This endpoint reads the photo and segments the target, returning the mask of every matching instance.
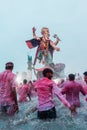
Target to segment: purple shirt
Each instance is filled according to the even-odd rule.
[[[63,102],[63,104],[69,108],[70,108],[70,105],[67,100],[63,97],[58,88],[57,84],[55,84],[55,82],[45,77],[41,79],[39,79],[39,80],[35,82],[35,88],[37,89],[38,101],[38,109],[39,111],[43,111],[48,110],[55,106],[53,100],[53,93],[57,95],[56,96]]]
[[[80,92],[84,95],[85,95],[85,92],[81,84],[75,81],[66,81],[66,83],[64,85],[62,90],[61,91],[62,94],[66,94],[66,98],[69,102],[71,105],[76,105],[74,106],[80,107],[80,100],[79,96]]]

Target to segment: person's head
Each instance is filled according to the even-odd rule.
[[[25,78],[23,81],[23,84],[26,84],[27,82],[27,80]]]
[[[63,79],[61,79],[61,83],[64,83],[65,80]]]
[[[5,65],[5,69],[8,70],[13,70],[14,65],[13,62],[7,62]]]
[[[83,73],[84,77],[84,80],[87,84],[87,71]]]
[[[47,36],[48,39],[50,35],[49,33],[49,29],[47,27],[43,27],[41,30],[41,34],[44,36]]]
[[[68,76],[70,81],[74,81],[75,79],[75,75],[73,74],[69,74]]]
[[[53,71],[49,68],[45,68],[43,71],[43,76],[49,78],[47,79],[52,79],[53,75]]]

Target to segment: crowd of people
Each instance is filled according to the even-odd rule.
[[[60,48],[58,47],[57,46],[60,41],[61,41],[57,35],[55,34],[53,37],[57,40],[53,41],[50,39],[50,35],[49,28],[45,27],[44,26],[41,30],[41,36],[37,36],[36,33],[36,29],[34,26],[32,29],[33,36],[33,39],[26,41],[28,47],[31,49],[37,46],[37,49],[34,61],[34,66],[36,64],[36,60],[38,59],[40,64],[41,63],[45,65],[45,66],[42,72],[42,77],[34,81],[29,80],[27,79],[23,79],[23,82],[20,84],[18,84],[17,80],[17,76],[13,71],[14,67],[14,63],[12,62],[7,62],[5,65],[5,70],[2,72],[0,72],[0,113],[2,113],[12,116],[17,113],[20,112],[20,107],[19,103],[30,102],[32,102],[32,98],[35,97],[37,97],[38,103],[36,107],[37,108],[32,108],[32,111],[37,110],[37,118],[42,119],[55,119],[57,116],[56,110],[56,106],[54,100],[54,94],[60,101],[60,102],[64,104],[64,106],[68,108],[72,116],[77,114],[77,108],[81,107],[80,94],[80,93],[84,96],[86,96],[87,94],[87,71],[83,73],[84,77],[84,79],[78,74],[80,73],[75,74],[71,73],[68,75],[66,81],[65,79],[61,79],[60,82],[56,83],[55,82],[53,79],[53,74],[54,74],[51,64],[52,66],[53,60],[53,53],[56,49],[56,51],[60,51]],[[47,65],[51,66],[49,67],[51,68],[46,68]],[[86,100],[84,101],[87,101],[87,98],[85,98]]]
[[[76,115],[77,111],[76,109],[79,107],[81,107],[80,98],[80,94],[81,92],[83,96],[86,96],[87,92],[87,72],[85,72],[83,73],[84,77],[84,80],[80,78],[80,79],[77,80],[75,77],[75,74],[72,73],[68,75],[68,76],[67,80],[62,79],[60,83],[56,83],[52,80],[53,74],[53,73],[52,69],[46,68],[43,71],[43,77],[35,81],[27,81],[25,78],[19,88],[16,78],[17,78],[17,75],[13,73],[14,64],[13,62],[9,62],[5,64],[5,68],[4,72],[1,72],[0,75],[0,111],[9,115],[13,115],[18,112],[20,112],[20,109],[18,104],[19,102],[22,103],[26,102],[31,101],[33,96],[37,96],[38,98],[37,113],[37,117],[40,119],[44,119],[51,118],[49,119],[56,118],[57,116],[56,112],[56,108],[53,98],[54,100],[54,93],[58,98],[64,105],[66,107],[70,110],[71,114]],[[86,100],[87,102],[87,99]]]

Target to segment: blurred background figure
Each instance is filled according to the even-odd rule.
[[[24,102],[28,101],[28,96],[29,98],[28,94],[29,96],[29,88],[26,78],[25,80],[24,78],[23,83],[20,87],[19,92],[18,90],[19,98],[19,102]],[[29,99],[31,100],[30,97]]]
[[[36,88],[35,90],[35,85],[34,85],[36,81],[36,80],[31,81],[31,79],[28,84],[29,88],[29,94],[28,95],[31,101],[31,97],[33,97],[37,95]]]
[[[18,104],[17,99],[16,88],[18,85],[16,81],[16,75],[12,72],[14,65],[12,62],[9,62],[5,64],[5,71],[1,73],[0,74],[0,107],[1,111],[9,115],[14,115],[15,112],[18,112]]]
[[[87,94],[87,71],[83,73],[84,77],[84,84],[83,85],[85,93]],[[87,102],[87,98],[86,96],[86,100]]]

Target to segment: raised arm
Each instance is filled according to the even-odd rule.
[[[53,84],[53,92],[59,99],[64,105],[70,109],[71,107],[71,106],[68,101],[64,98],[62,94],[58,88],[59,87],[55,84]]]
[[[41,39],[36,35],[36,28],[34,26],[32,29],[33,34],[33,38],[37,39]]]
[[[59,37],[58,38],[57,34],[53,34],[55,35],[53,37],[57,40],[53,43],[56,45],[60,42],[58,41],[61,41]]]
[[[60,51],[60,48],[56,46],[54,42],[52,41],[50,41],[50,45],[55,49],[53,50]]]

